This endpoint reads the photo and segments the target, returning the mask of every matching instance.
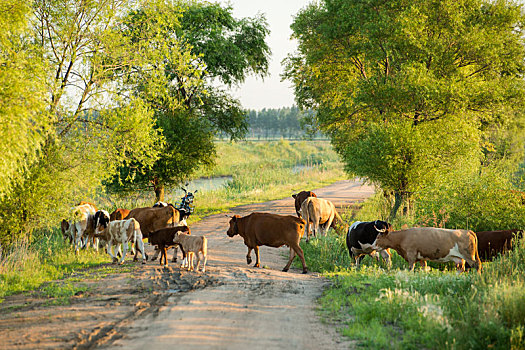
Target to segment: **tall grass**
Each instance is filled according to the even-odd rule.
[[[231,176],[232,180],[223,187],[213,191],[198,192],[195,197],[195,212],[189,219],[190,224],[207,215],[224,211],[237,205],[259,202],[287,197],[299,190],[319,187],[344,178],[341,163],[328,142],[319,141],[313,142],[302,141],[292,142],[282,140],[274,142],[246,142],[232,143],[218,142],[218,156],[216,168],[202,170],[198,176]],[[89,250],[75,255],[72,247],[63,242],[58,228],[35,235],[32,241],[19,242],[0,254],[0,299],[8,295],[36,288],[44,282],[59,278],[75,270],[100,264],[109,261],[107,255],[101,252],[97,254]],[[131,209],[136,207],[151,206],[154,201],[153,193],[138,192],[132,195],[123,197],[109,196],[101,191],[98,196],[91,200],[100,208],[110,211],[118,207]],[[167,189],[166,200],[174,203],[180,197],[180,192],[175,189]]]

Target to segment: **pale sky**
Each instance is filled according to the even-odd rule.
[[[293,89],[290,81],[281,82],[280,76],[283,71],[281,61],[290,53],[295,51],[297,45],[296,41],[290,39],[292,32],[290,28],[294,16],[313,0],[217,0],[222,4],[231,4],[233,8],[233,13],[236,18],[245,17],[252,17],[259,13],[265,14],[271,32],[266,40],[272,52],[269,67],[269,76],[263,79],[251,76],[238,88],[232,88],[232,95],[239,99],[244,108],[259,110],[263,108],[274,108],[289,107],[294,104],[294,98]]]

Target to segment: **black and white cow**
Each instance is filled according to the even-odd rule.
[[[389,249],[382,250],[378,253],[373,247],[375,241],[379,233],[392,231],[392,225],[384,221],[376,220],[377,221],[363,222],[358,221],[353,223],[348,230],[346,239],[347,247],[349,251],[350,257],[355,259],[356,267],[357,267],[365,254],[370,255],[379,260],[379,253],[388,265],[391,266],[391,255]]]

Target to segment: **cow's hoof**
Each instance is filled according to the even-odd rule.
[[[308,272],[307,268],[306,270],[305,268],[302,273],[305,274],[309,273]]]
[[[158,257],[153,257],[151,260],[151,261],[155,261],[157,258]]]
[[[145,258],[142,262],[143,266],[144,265],[146,264],[146,260]]]
[[[258,263],[257,263],[253,266],[259,268],[260,268],[260,264]]]
[[[172,261],[174,263],[178,262],[177,261],[177,258],[173,258]]]
[[[134,262],[138,261],[138,259],[139,258],[135,257],[133,259]]]
[[[281,271],[286,272],[288,272],[289,269],[287,268],[285,268]]]
[[[118,261],[118,259],[117,258],[113,258],[112,263],[117,263]]]
[[[247,260],[247,264],[251,264],[252,260],[251,258],[247,258],[246,262]]]

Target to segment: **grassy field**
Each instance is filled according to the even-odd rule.
[[[234,143],[218,142],[217,147],[218,155],[217,164],[214,168],[202,170],[197,176],[210,177],[231,176],[231,180],[219,189],[197,193],[195,197],[195,212],[189,219],[190,224],[199,220],[204,216],[224,211],[238,205],[283,198],[303,189],[320,187],[344,178],[341,162],[327,141],[296,141],[276,141],[274,142],[244,142]],[[77,270],[109,262],[108,256],[102,252],[98,254],[91,251],[82,251],[79,255],[75,255],[72,248],[63,242],[58,227],[53,230],[33,234],[32,242],[21,242],[9,252],[0,257],[0,300],[7,295],[37,288],[44,282],[58,278]],[[102,193],[92,200],[99,208],[111,211],[117,207],[128,208],[151,206],[154,202],[153,191],[125,197],[108,196]],[[169,188],[166,192],[166,201],[173,202],[180,198],[180,190]],[[58,296],[68,291],[54,291]]]
[[[333,283],[320,300],[320,309],[325,318],[340,322],[342,334],[356,340],[358,348],[379,349],[525,349],[525,240],[521,240],[515,250],[483,265],[484,271],[480,276],[474,270],[463,274],[457,274],[452,264],[441,264],[431,263],[432,271],[426,272],[417,267],[414,272],[409,272],[407,263],[397,253],[393,253],[393,266],[388,270],[383,261],[378,262],[370,257],[365,257],[360,267],[356,268],[350,260],[344,237],[333,234],[312,241],[308,244],[302,243],[307,265],[312,270],[324,273]],[[345,217],[348,222],[370,220],[371,209],[365,201],[364,209],[354,217]]]

